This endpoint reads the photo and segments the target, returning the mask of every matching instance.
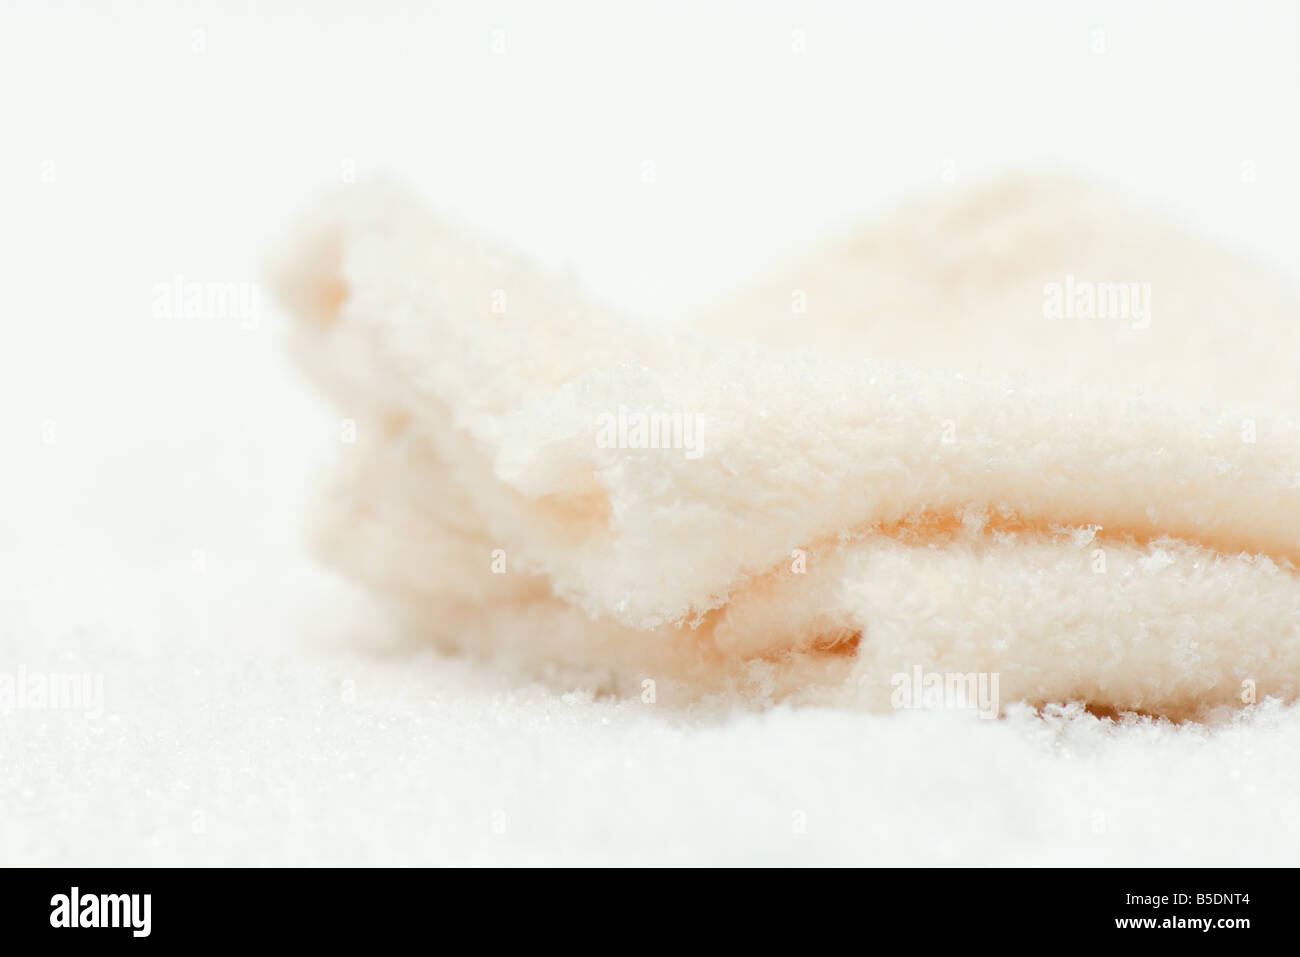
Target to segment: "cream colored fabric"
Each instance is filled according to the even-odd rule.
[[[295,350],[357,430],[319,511],[318,545],[328,560],[400,601],[429,639],[612,692],[684,701],[712,693],[889,709],[898,673],[996,673],[1001,701],[1083,701],[1099,711],[1136,710],[1186,717],[1300,689],[1300,510],[1300,306],[1281,282],[1099,192],[1062,179],[1014,179],[914,203],[797,261],[767,265],[756,287],[678,327],[627,320],[592,303],[569,280],[544,276],[526,260],[425,212],[417,200],[392,187],[351,188],[328,198],[299,225],[273,269],[280,296],[296,317]],[[1090,291],[1121,315],[1086,319]],[[636,423],[670,424],[648,448]]]

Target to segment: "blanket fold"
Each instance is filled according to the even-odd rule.
[[[521,256],[430,214],[398,187],[345,188],[305,216],[273,267],[276,290],[295,318],[294,351],[356,427],[318,516],[317,545],[330,560],[398,599],[431,638],[547,673],[559,670],[613,692],[686,700],[717,693],[877,708],[898,707],[897,676],[915,672],[997,674],[1002,701],[1084,701],[1096,709],[1194,717],[1272,696],[1295,698],[1300,673],[1300,401],[1300,308],[1283,282],[1082,184],[1056,178],[1017,178],[903,207],[877,225],[770,268],[753,288],[682,323],[653,326],[621,316],[586,297],[571,278],[546,276]]]

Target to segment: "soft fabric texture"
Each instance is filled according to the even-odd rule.
[[[427,212],[394,186],[349,187],[327,198],[301,222],[272,269],[280,296],[297,318],[295,350],[341,410],[341,463],[319,512],[317,543],[328,560],[399,601],[418,635],[601,690],[673,701],[713,694],[888,709],[898,673],[996,673],[1002,701],[1082,702],[1094,710],[1197,717],[1271,697],[1294,700],[1300,678],[1300,384],[1300,306],[1281,282],[1093,189],[1063,179],[1015,179],[906,206],[878,224],[766,269],[756,287],[679,325],[618,316],[585,298],[570,278],[547,276],[516,255]],[[1090,313],[1086,292],[1121,283],[1133,293],[1118,317],[1056,318]]]

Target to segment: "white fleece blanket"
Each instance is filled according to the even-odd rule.
[[[340,408],[344,459],[319,513],[318,544],[329,560],[398,600],[418,635],[617,694],[683,702],[719,693],[762,704],[784,699],[882,710],[899,706],[900,676],[991,675],[1001,702],[1081,702],[1093,710],[1199,718],[1273,697],[1292,701],[1300,684],[1300,404],[1300,306],[1281,282],[1091,188],[1058,179],[1012,179],[910,206],[794,260],[769,266],[757,286],[677,326],[616,315],[509,251],[426,212],[396,187],[349,188],[324,200],[296,229],[273,268],[279,294],[297,317],[296,352]]]

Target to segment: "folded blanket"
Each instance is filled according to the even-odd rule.
[[[1019,178],[911,204],[876,224],[766,271],[755,289],[682,322],[653,324],[620,315],[589,300],[569,277],[544,275],[524,258],[425,211],[394,186],[351,187],[329,197],[299,224],[272,269],[279,296],[295,316],[295,350],[347,420],[338,470],[319,513],[317,544],[328,560],[397,599],[429,639],[645,700],[692,700],[712,693],[884,709],[900,706],[900,675],[994,675],[1002,701],[1083,701],[1099,712],[1137,711],[1189,718],[1275,696],[1291,700],[1300,686],[1300,352],[1300,307],[1282,281],[1088,187],[1060,178]]]

